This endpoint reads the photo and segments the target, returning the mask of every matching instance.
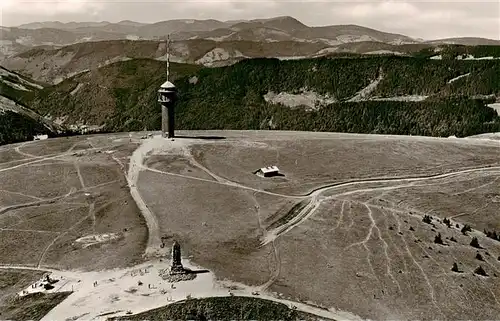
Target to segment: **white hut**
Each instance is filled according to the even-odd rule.
[[[37,134],[39,135],[35,135],[33,139],[34,140],[44,140],[48,139],[48,135],[46,134]]]
[[[268,177],[275,176],[279,174],[279,168],[276,166],[270,166],[261,168],[258,170],[256,172],[257,175],[263,177]]]

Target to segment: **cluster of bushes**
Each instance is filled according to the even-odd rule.
[[[472,247],[479,249],[483,249],[483,247],[481,246],[477,237],[472,237],[472,238],[469,244]],[[442,237],[441,232],[434,236],[434,243],[437,244],[447,246]],[[484,276],[489,276],[486,272],[482,266],[478,266],[473,272],[474,274]],[[422,221],[435,227],[433,223],[433,217],[427,214],[423,216]],[[472,231],[471,225],[465,224],[461,230],[462,234],[467,235],[467,233]],[[485,230],[484,232],[487,236],[500,241],[496,232],[489,232]],[[454,261],[451,271],[458,273],[463,273],[463,271],[459,269],[458,264]],[[441,222],[449,228],[453,227],[451,220],[446,218]],[[479,251],[476,254],[475,258],[480,261],[485,261],[484,257],[483,257]],[[458,242],[453,236],[448,239],[453,242]],[[486,255],[491,256],[488,252],[485,252]],[[457,223],[456,228],[461,227]],[[494,274],[495,278],[498,275]],[[498,259],[500,262],[500,255]]]
[[[423,222],[427,224],[432,224],[432,218],[433,220],[432,216],[425,214],[422,219]]]
[[[487,231],[485,228],[484,233],[485,235],[490,238],[497,241],[500,241],[500,233],[498,233],[495,231]]]

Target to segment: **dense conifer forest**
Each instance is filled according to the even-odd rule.
[[[176,107],[176,121],[179,129],[267,129],[440,136],[455,135],[459,137],[500,130],[500,119],[494,110],[486,106],[500,97],[500,59],[485,60],[429,59],[424,50],[414,57],[386,56],[346,56],[284,61],[264,58],[244,60],[230,66],[215,68],[173,63],[171,79],[179,89],[180,97]],[[72,77],[56,85],[32,92],[17,99],[30,107],[41,115],[53,117],[65,117],[67,123],[83,122],[92,125],[105,125],[106,131],[125,131],[156,130],[160,129],[160,107],[156,100],[156,91],[165,80],[166,67],[164,62],[148,59],[136,59],[117,63]],[[293,107],[267,101],[265,97],[270,92],[292,94],[313,93],[319,97],[315,108]],[[362,99],[355,102],[349,101],[368,86],[374,87]],[[484,50],[470,48],[459,54],[474,54],[474,50]],[[414,101],[404,98],[412,96],[423,97]],[[439,53],[446,58],[446,49]],[[496,47],[492,46],[491,52],[496,54]],[[458,54],[455,48],[452,57]]]

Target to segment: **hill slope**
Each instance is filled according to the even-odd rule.
[[[211,67],[231,65],[245,58],[278,58],[283,60],[327,56],[344,56],[353,54],[415,56],[425,58],[457,59],[463,56],[467,59],[493,58],[500,59],[500,46],[468,46],[454,45],[438,46],[427,44],[403,44],[397,45],[374,41],[364,41],[329,45],[323,42],[280,41],[276,42],[257,42],[237,40],[230,40],[234,35],[223,41],[200,39],[176,41],[171,44],[171,61],[185,63],[193,63]],[[76,74],[101,67],[115,62],[138,58],[147,58],[156,59],[161,61],[166,59],[166,46],[164,42],[154,41],[141,41],[117,40],[115,41],[85,42],[59,48],[43,48],[39,47],[14,56],[1,62],[5,67],[40,81],[56,84],[63,80]],[[257,29],[247,30],[241,32],[253,32]]]
[[[12,57],[1,63],[8,69],[17,71],[30,77],[44,82],[57,83],[63,79],[78,73],[91,69],[95,69],[114,62],[135,58],[152,58],[160,60],[166,60],[166,46],[164,42],[154,41],[136,41],[119,40],[115,41],[89,42],[76,44],[56,49],[48,49],[36,48]],[[286,41],[278,43],[265,43],[242,41],[234,41],[218,42],[211,40],[200,40],[177,41],[171,44],[171,60],[176,62],[195,63],[211,66],[219,64],[231,64],[246,57],[277,57],[310,56],[327,47],[327,45],[319,43],[303,43],[291,41]]]
[[[296,61],[281,61],[277,59],[261,59],[245,60],[234,65],[220,68],[203,68],[194,65],[172,64],[173,80],[180,91],[180,100],[177,106],[177,124],[181,129],[257,129],[306,130],[446,136],[452,135],[463,136],[499,130],[498,114],[482,102],[471,98],[487,98],[491,101],[500,96],[500,61],[494,60],[479,61],[437,60],[397,57],[372,57],[368,58],[309,59]],[[105,125],[108,130],[117,131],[156,129],[160,128],[160,108],[156,100],[156,90],[164,80],[165,64],[154,60],[138,59],[114,64],[73,77],[37,93],[30,103],[40,114],[66,118],[67,123],[83,122],[94,125]]]
[[[34,135],[41,134],[46,134],[50,136],[54,136],[65,131],[61,126],[43,117],[26,106],[36,95],[36,92],[44,88],[39,84],[18,74],[12,72],[0,66],[0,145],[28,140],[32,140]]]
[[[211,297],[213,298],[194,299],[190,299],[170,304],[166,306],[141,313],[125,317],[116,317],[108,318],[109,321],[128,320],[128,321],[139,320],[179,320],[183,319],[194,320],[227,320],[231,319],[248,320],[306,320],[310,321],[317,320],[331,320],[326,318],[294,310],[283,304],[265,300],[260,298],[236,297]]]

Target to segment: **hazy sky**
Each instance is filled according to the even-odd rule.
[[[311,26],[338,24],[357,24],[381,30],[405,34],[409,36],[430,39],[463,36],[474,36],[500,39],[500,0],[478,1],[386,1],[379,0],[368,1],[336,1],[332,0],[314,1],[307,0],[295,1],[271,0],[187,0],[181,1],[159,0],[146,1],[114,0],[61,0],[57,1],[37,0],[0,0],[1,12],[0,25],[12,26],[35,21],[105,21],[117,22],[121,20],[132,20],[142,22],[155,22],[165,20],[182,18],[227,20],[261,18],[286,15],[292,16]]]

